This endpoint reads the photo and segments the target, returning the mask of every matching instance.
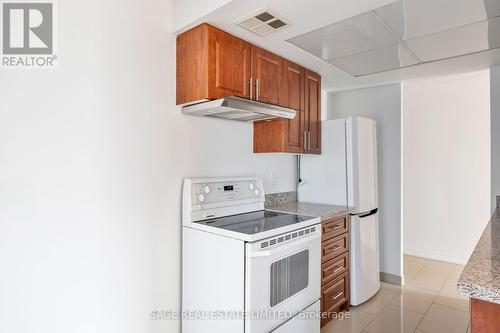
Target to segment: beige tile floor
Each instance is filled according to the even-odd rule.
[[[324,333],[404,333],[408,332],[425,333],[464,333],[469,332],[469,305],[468,298],[460,295],[456,291],[456,284],[464,266],[454,264],[404,255],[404,285],[400,287],[383,283],[378,293],[368,301],[358,307],[351,307],[349,319],[331,321],[320,331]]]

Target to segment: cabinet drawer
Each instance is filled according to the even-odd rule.
[[[322,285],[323,285],[342,274],[346,273],[349,269],[349,265],[348,252],[343,254],[322,264]]]
[[[322,312],[326,312],[331,311],[346,302],[349,298],[348,294],[349,292],[349,277],[348,273],[344,273],[344,274],[337,278],[332,281],[323,287],[321,295]]]
[[[322,240],[324,241],[349,231],[349,221],[346,215],[342,217],[333,219],[322,222]]]
[[[347,252],[349,248],[349,233],[345,233],[341,235],[326,241],[322,241],[322,262],[325,262],[336,257],[341,254]]]

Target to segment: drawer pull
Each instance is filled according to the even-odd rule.
[[[343,292],[338,293],[336,296],[330,296],[330,302],[332,302],[336,300],[343,295]]]
[[[337,230],[342,229],[344,227],[343,224],[335,224],[337,225],[327,227],[327,229],[330,229],[334,231]]]
[[[334,274],[340,271],[344,268],[343,266],[339,266],[335,268],[332,272],[332,274]]]
[[[326,252],[335,251],[343,247],[339,245],[335,245],[335,246],[327,248],[326,251]]]

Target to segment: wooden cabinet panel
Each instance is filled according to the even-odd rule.
[[[323,307],[324,311],[328,311],[336,307],[347,300],[348,284],[348,274],[344,274],[330,283],[322,289],[322,299]]]
[[[349,231],[349,226],[348,219],[345,215],[344,217],[330,219],[325,221],[321,223],[322,229],[322,240],[324,241]]]
[[[348,272],[349,268],[349,253],[345,253],[341,255],[322,264],[322,285],[323,285],[340,275]]]
[[[499,332],[500,328],[500,304],[498,304],[481,300],[475,298],[471,298],[471,333],[490,333]]]
[[[321,81],[321,77],[317,74],[306,69],[305,76],[305,110],[308,135],[308,153],[321,154]]]
[[[283,152],[284,148],[285,125],[285,121],[282,119],[275,119],[277,120],[266,121],[262,121],[254,122],[253,127],[253,152],[256,153]]]
[[[322,243],[322,262],[325,262],[335,257],[348,251],[349,249],[349,237],[348,232],[344,234],[336,237]]]
[[[181,104],[206,98],[207,76],[206,70],[207,66],[206,45],[206,25],[200,25],[178,36],[176,40],[176,104]]]
[[[178,36],[177,37],[177,83],[177,105],[205,99],[217,99],[222,97],[234,95],[242,97],[249,97],[249,82],[251,70],[251,45],[242,40],[208,24],[202,24]]]
[[[252,78],[254,86],[254,99],[263,102],[280,105],[281,100],[281,96],[283,76],[283,58],[261,48],[252,45],[251,49],[252,69]]]
[[[304,89],[305,69],[300,66],[285,59],[284,62],[282,105],[296,110],[296,115],[294,119],[289,120],[285,120],[285,145],[284,152],[301,153],[304,151],[305,114],[304,109],[305,104],[304,97]]]
[[[208,25],[208,93],[209,99],[214,99],[232,95],[243,97],[249,97],[249,85],[251,64],[250,60],[251,54],[251,48],[250,44],[225,32]]]
[[[350,217],[348,213],[347,214],[322,221],[322,236],[321,281],[321,309],[322,313],[321,326],[323,326],[331,320],[337,317],[337,313],[343,311],[348,311],[350,306],[349,301],[350,296],[349,289],[349,229]]]
[[[323,314],[328,313],[333,313],[341,310],[341,307],[346,304],[349,300],[349,276],[347,272],[329,283],[322,288],[321,297],[321,310]],[[322,326],[332,318],[322,318]]]

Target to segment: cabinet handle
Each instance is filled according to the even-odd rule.
[[[253,96],[253,83],[252,76],[249,81],[249,98],[251,99],[253,98],[252,94]]]
[[[343,224],[337,224],[333,226],[328,226],[327,229],[336,230],[341,229],[343,228]]]
[[[340,271],[345,267],[343,266],[339,266],[335,268],[332,272],[332,274],[334,274]]]
[[[256,99],[258,102],[259,98],[259,81],[258,79],[254,80],[256,81]]]
[[[304,131],[303,134],[303,146],[304,150],[307,150],[307,131]]]
[[[336,297],[330,296],[330,302],[333,302],[334,301],[343,295],[343,292],[341,292],[339,293],[335,296]]]
[[[310,150],[311,148],[311,133],[312,132],[308,131],[308,148],[306,149]]]
[[[343,247],[339,245],[335,245],[335,246],[327,248],[326,251],[327,252],[332,251],[332,252],[337,250]]]

